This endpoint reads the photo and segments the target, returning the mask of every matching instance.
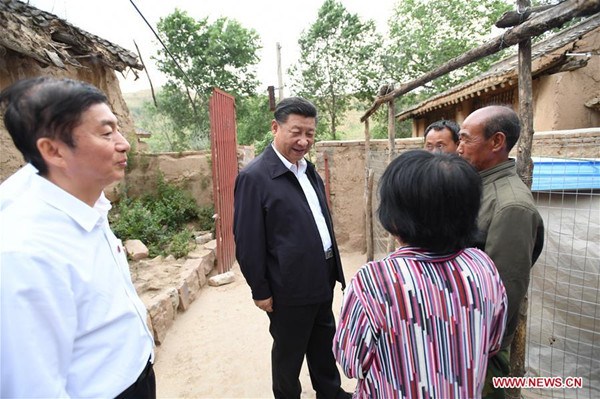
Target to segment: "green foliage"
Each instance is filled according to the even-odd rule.
[[[214,233],[215,229],[214,221],[213,217],[215,212],[213,206],[207,206],[199,209],[198,218],[199,218],[198,223],[198,228],[202,231],[210,231]]]
[[[210,126],[208,112],[208,98],[196,97],[192,100],[188,97],[172,82],[167,82],[157,94],[157,116],[164,118],[167,130],[171,132],[168,137],[169,147],[169,151],[199,150],[206,148],[209,136]]]
[[[185,72],[185,75],[162,48],[156,58],[159,69],[167,75],[170,81],[183,91],[186,86],[195,90],[197,94],[206,96],[210,94],[212,87],[218,87],[226,91],[238,94],[252,94],[258,83],[254,66],[258,63],[257,51],[261,48],[258,35],[254,29],[246,29],[237,21],[225,18],[218,18],[214,23],[209,23],[207,18],[196,21],[184,11],[176,9],[173,13],[160,20],[157,26],[162,39]]]
[[[388,20],[389,31],[385,42],[376,31],[374,21],[362,21],[358,15],[349,13],[340,0],[325,0],[316,19],[299,37],[300,57],[290,70],[293,92],[314,101],[319,110],[318,139],[337,139],[347,134],[346,113],[354,108],[364,111],[371,103],[380,83],[404,83],[417,78],[501,33],[493,25],[503,11],[515,9],[515,0],[482,0],[478,2],[463,0],[398,0]],[[147,102],[140,113],[135,106],[132,110],[138,125],[153,134],[147,141],[152,151],[178,151],[207,148],[209,144],[208,98],[212,87],[218,87],[236,96],[238,136],[238,143],[246,145],[254,144],[257,155],[271,142],[270,123],[273,114],[268,109],[267,96],[254,94],[257,86],[256,69],[260,40],[255,30],[242,27],[237,21],[224,18],[209,22],[207,18],[196,20],[183,11],[175,10],[172,14],[160,20],[158,27],[161,37],[184,71],[180,71],[164,49],[155,56],[159,69],[168,76],[168,82],[157,94],[158,109]],[[396,99],[396,110],[400,111],[424,99],[465,81],[488,69],[491,64],[507,53],[503,52],[483,59],[437,79]],[[384,111],[371,118],[371,137],[387,137],[387,116]],[[397,125],[396,137],[410,136],[411,128],[406,123]],[[531,5],[556,4],[560,0],[534,0]],[[363,126],[359,122],[350,135],[362,135]]]
[[[268,144],[272,139],[271,126],[271,122],[273,115],[269,108],[269,100],[267,95],[257,95],[255,96],[241,96],[237,98],[236,114],[237,122],[237,132],[238,144],[245,145],[254,145],[257,152],[261,152],[265,145],[264,143]]]
[[[469,50],[482,44],[490,37],[494,23],[503,12],[514,7],[514,1],[502,0],[483,0],[476,2],[465,0],[432,1],[428,0],[406,0],[397,2],[392,16],[389,20],[389,40],[383,60],[386,78],[394,82],[405,83],[421,76]],[[502,54],[496,54],[482,59],[463,68],[452,72],[429,83],[425,87],[408,94],[397,100],[399,109],[452,87],[488,69]]]
[[[388,126],[389,122],[388,107],[384,106],[378,109],[370,118],[374,123],[372,123],[372,127],[370,128],[371,138],[376,139],[388,139]],[[395,121],[395,138],[407,138],[412,136],[412,123],[409,119],[401,122]]]
[[[166,251],[167,253],[172,255],[176,258],[180,258],[186,256],[192,248],[192,244],[190,240],[193,236],[192,232],[189,228],[185,228],[185,229],[179,232],[174,234],[171,238]]]
[[[300,47],[300,61],[288,71],[294,78],[294,87],[298,94],[312,100],[319,109],[319,120],[318,135],[326,139],[337,139],[337,129],[353,98],[361,99],[370,98],[376,89],[376,83],[379,72],[378,54],[381,48],[381,37],[375,30],[375,23],[370,20],[363,23],[358,15],[349,13],[341,3],[334,0],[325,0],[319,11],[317,19],[301,36],[298,42]]]
[[[258,155],[263,152],[266,147],[272,143],[273,137],[271,133],[270,133],[266,135],[260,140],[255,141],[254,145],[255,147],[255,155]]]
[[[189,193],[175,186],[164,181],[163,177],[159,175],[157,186],[156,198],[151,195],[145,195],[142,199],[156,217],[160,223],[170,229],[176,229],[182,227],[186,222],[198,219],[198,208],[196,203]]]
[[[149,122],[165,128],[166,134],[154,140],[157,148],[161,149],[167,147],[169,151],[177,151],[206,148],[209,143],[209,133],[208,100],[214,86],[234,95],[251,95],[258,84],[255,68],[259,60],[257,52],[261,48],[258,35],[255,30],[245,28],[237,21],[225,18],[219,18],[210,24],[207,18],[195,20],[184,11],[176,9],[173,13],[160,20],[157,26],[161,39],[177,61],[176,63],[164,49],[160,49],[155,59],[159,70],[167,76],[168,81],[157,95],[158,106]],[[152,148],[153,142],[149,141]]]
[[[188,228],[188,224],[199,222],[200,210],[193,199],[187,192],[164,181],[163,177],[159,175],[156,194],[146,195],[140,198],[125,198],[121,200],[115,214],[111,214],[111,226],[116,235],[124,240],[131,239],[138,239],[145,243],[149,249],[151,256],[171,254],[177,257],[184,256],[190,248],[191,233]],[[206,227],[206,221],[203,217],[203,227]]]

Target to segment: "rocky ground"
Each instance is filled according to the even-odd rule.
[[[129,260],[132,279],[137,292],[148,310],[148,322],[153,330],[156,343],[160,345],[177,316],[186,311],[192,302],[199,296],[202,289],[207,286],[207,281],[215,272],[215,260],[216,240],[198,244],[185,258],[176,259],[172,256],[164,257],[160,256],[152,259]]]

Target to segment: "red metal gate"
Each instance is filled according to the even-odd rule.
[[[230,270],[235,260],[235,254],[233,234],[233,195],[235,179],[238,173],[236,129],[235,106],[234,97],[218,89],[214,88],[209,104],[211,135],[212,169],[213,183],[213,198],[216,216],[215,223],[215,236],[217,244],[217,266],[220,274]]]

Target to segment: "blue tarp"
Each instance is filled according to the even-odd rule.
[[[568,190],[589,189],[600,189],[600,159],[568,159],[554,158],[532,157],[534,164],[532,187],[532,191]]]

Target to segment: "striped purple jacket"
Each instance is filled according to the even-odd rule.
[[[335,356],[348,378],[358,378],[355,398],[480,398],[484,383],[488,357],[498,351],[505,327],[507,302],[504,286],[492,261],[484,252],[471,247],[449,255],[433,255],[418,248],[403,247],[379,261],[370,262],[363,266],[353,278],[346,290],[333,346]]]

